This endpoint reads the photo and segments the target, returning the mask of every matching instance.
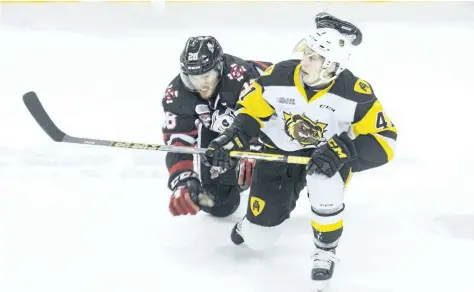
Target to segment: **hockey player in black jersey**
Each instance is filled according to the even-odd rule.
[[[232,228],[231,239],[236,244],[244,244],[255,250],[265,249],[280,236],[283,224],[290,216],[301,191],[306,187],[311,205],[311,219],[308,223],[312,230],[315,247],[311,277],[321,289],[332,276],[337,260],[335,252],[343,232],[344,194],[353,174],[382,166],[391,161],[394,156],[398,130],[377,97],[371,84],[355,75],[348,68],[352,48],[359,42],[351,43],[358,38],[349,38],[347,33],[335,27],[318,27],[313,34],[307,36],[296,46],[295,51],[302,54],[301,59],[286,60],[273,65],[246,90],[242,94],[237,105],[237,114],[231,126],[209,144],[206,158],[210,164],[226,169],[233,163],[228,153],[233,150],[248,150],[248,142],[251,137],[259,136],[266,152],[311,157],[307,165],[262,161],[257,161],[254,171],[246,216]]]
[[[180,73],[171,81],[164,94],[162,102],[165,118],[165,122],[162,129],[166,145],[207,147],[210,141],[229,126],[234,118],[234,109],[237,103],[240,92],[248,86],[252,80],[258,77],[272,63],[253,61],[245,61],[235,56],[224,53],[222,48],[218,41],[212,36],[194,36],[187,40],[180,56]],[[217,177],[216,168],[204,165],[198,157],[196,167],[193,155],[169,152],[166,156],[166,163],[169,173],[168,186],[172,192],[169,204],[169,209],[173,216],[193,214],[194,216],[200,209],[217,217],[224,217],[233,213],[239,205],[241,192],[249,187],[255,161],[243,159],[233,166],[234,171],[230,171]]]

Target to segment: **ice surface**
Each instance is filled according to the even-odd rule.
[[[0,292],[58,292],[239,291],[253,292],[314,291],[310,276],[312,236],[309,220],[309,205],[303,193],[282,237],[271,250],[258,254],[232,244],[228,238],[232,226],[245,211],[245,203],[234,216],[220,220],[207,216],[171,218],[167,208],[170,193],[166,188],[167,173],[163,153],[86,146],[55,144],[37,126],[22,103],[21,95],[31,89],[37,92],[51,116],[64,131],[76,136],[160,143],[163,117],[160,101],[167,84],[177,73],[179,52],[186,38],[199,30],[140,32],[125,38],[102,38],[86,33],[38,30],[3,26],[0,33]],[[370,81],[400,131],[397,158],[389,165],[354,177],[347,194],[344,236],[337,252],[341,259],[329,291],[374,292],[449,291],[472,292],[472,264],[474,260],[474,201],[472,191],[472,108],[473,26],[444,23],[414,26],[403,23],[368,23],[362,23],[364,42],[354,55],[353,72]],[[248,58],[276,61],[290,57],[291,50],[300,37],[301,31],[282,31],[277,38],[262,31],[246,32],[247,38],[235,38],[239,31],[224,31],[214,27],[211,32],[219,39],[228,52]]]

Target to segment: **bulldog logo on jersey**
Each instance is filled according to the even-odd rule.
[[[298,142],[303,146],[316,146],[325,140],[323,136],[327,124],[312,120],[307,117],[303,114],[292,114],[284,112],[285,127],[285,131],[287,135]]]

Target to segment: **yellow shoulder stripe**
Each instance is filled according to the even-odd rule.
[[[379,100],[376,100],[370,109],[361,120],[353,124],[352,125],[352,130],[356,136],[366,134],[373,134],[388,130],[397,133],[397,129],[393,124],[391,120],[385,112]]]
[[[267,76],[271,75],[275,66],[276,65],[271,65],[271,66],[267,68],[264,72],[262,76]]]
[[[275,111],[274,110],[265,99],[263,96],[263,87],[255,81],[244,91],[243,91],[239,99],[238,104],[245,108],[239,112],[248,114],[255,118],[261,119],[270,117]]]

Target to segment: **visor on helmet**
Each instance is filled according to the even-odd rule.
[[[195,75],[190,75],[181,73],[181,78],[187,89],[194,92],[207,91],[215,88],[220,80],[221,74],[216,69],[212,69],[206,73]]]

